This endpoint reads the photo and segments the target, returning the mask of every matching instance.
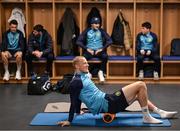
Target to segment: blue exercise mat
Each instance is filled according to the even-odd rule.
[[[167,127],[171,126],[171,124],[168,119],[161,119],[164,122],[161,124],[144,124],[142,120],[142,114],[140,113],[135,113],[137,114],[131,113],[127,113],[129,114],[123,113],[125,114],[119,113],[117,113],[115,118],[112,123],[108,124],[103,122],[102,118],[102,114],[94,115],[93,115],[90,113],[86,113],[82,115],[77,115],[74,119],[72,123],[72,125],[77,126],[115,126],[126,127],[124,126],[138,127],[142,126],[147,127],[153,126],[158,127]],[[30,124],[30,125],[39,126],[56,126],[58,121],[63,121],[68,119],[68,113],[38,113],[33,119]],[[152,114],[153,117],[160,119],[160,117],[160,116],[156,114]]]

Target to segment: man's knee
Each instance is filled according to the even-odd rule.
[[[6,52],[1,52],[2,61],[8,60],[8,53]]]
[[[140,87],[141,91],[142,89],[147,90],[147,88],[146,83],[142,81],[138,81],[137,83],[138,85],[138,87]]]
[[[103,61],[107,61],[108,60],[108,56],[107,53],[101,53],[103,54],[99,55],[99,58]]]
[[[157,54],[155,57],[154,55],[154,61],[159,62],[160,62],[160,58]]]
[[[92,55],[88,52],[84,52],[83,56],[88,60],[94,57],[93,55]]]
[[[48,60],[53,61],[54,59],[54,55],[51,53],[52,54],[48,54],[47,58]]]
[[[16,55],[16,59],[22,59],[22,52],[17,52]]]
[[[102,59],[104,60],[108,60],[108,55],[106,54],[104,55],[102,55]]]
[[[137,61],[143,61],[144,57],[145,56],[139,55],[137,57]]]
[[[19,63],[23,62],[22,61],[22,54],[20,57],[19,54],[16,58],[16,61]]]

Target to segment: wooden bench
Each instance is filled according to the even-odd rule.
[[[109,56],[109,59],[107,63],[107,78],[110,79],[134,79],[135,75],[135,71],[134,60],[133,56]]]
[[[167,79],[180,79],[180,56],[170,56],[166,55],[162,57],[161,66],[162,69],[161,74],[162,78]]]

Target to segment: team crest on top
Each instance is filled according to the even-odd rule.
[[[119,92],[118,90],[115,94],[116,96],[120,96],[121,94],[120,90]]]

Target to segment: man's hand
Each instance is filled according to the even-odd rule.
[[[96,55],[101,52],[102,52],[102,49],[98,49],[95,53],[95,55]]]
[[[36,50],[31,53],[36,56],[37,56],[37,50]]]
[[[90,49],[87,49],[88,52],[92,55],[94,55],[94,51]]]
[[[140,50],[141,55],[145,55],[145,50]]]
[[[35,51],[33,51],[32,54],[39,58],[41,58],[41,57],[43,53],[37,50]]]
[[[38,58],[41,58],[43,53],[44,52],[38,52],[37,55]]]
[[[70,126],[70,122],[68,121],[61,121],[56,124],[63,126],[62,127],[66,126]]]
[[[15,59],[18,55],[21,56],[22,56],[22,52],[21,51],[17,51],[14,55]]]
[[[146,53],[147,57],[148,56],[151,54],[151,50],[148,50]]]

